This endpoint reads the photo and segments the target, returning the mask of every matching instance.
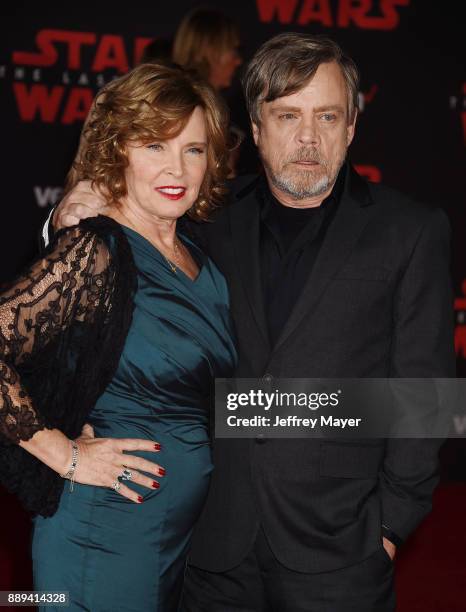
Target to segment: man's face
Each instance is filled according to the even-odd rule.
[[[296,93],[278,98],[271,102],[262,103],[260,111],[260,125],[253,124],[253,135],[263,162],[268,181],[272,191],[279,201],[286,205],[298,207],[318,205],[331,190],[345,158],[347,149],[353,138],[355,126],[355,116],[350,122],[348,117],[347,88],[340,68],[336,62],[320,64],[312,80]]]

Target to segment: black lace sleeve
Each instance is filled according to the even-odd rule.
[[[49,345],[55,343],[62,332],[75,322],[91,323],[98,311],[109,306],[108,301],[111,294],[112,275],[111,258],[106,244],[93,232],[78,226],[60,233],[48,253],[0,294],[0,435],[14,443],[31,438],[36,432],[47,426],[47,420],[39,411],[23,382],[17,369],[30,363],[38,363]]]
[[[120,225],[108,217],[100,216],[81,221],[79,226],[58,232],[42,258],[0,295],[0,483],[19,499],[24,508],[34,515],[51,516],[56,512],[65,480],[19,445],[19,440],[28,440],[37,430],[57,428],[71,439],[78,437],[97,400],[114,376],[131,323],[137,284],[137,272],[129,243]]]

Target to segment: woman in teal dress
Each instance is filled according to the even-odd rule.
[[[22,334],[29,328],[37,348],[21,358],[18,351],[3,349],[2,390],[9,384],[10,394],[0,413],[0,433],[16,443],[7,448],[34,458],[35,487],[49,485],[48,503],[32,505],[31,492],[18,491],[35,511],[32,550],[35,589],[39,591],[67,591],[71,610],[106,611],[170,612],[178,609],[191,533],[207,493],[212,468],[209,433],[214,378],[231,376],[236,359],[225,280],[211,260],[177,228],[177,220],[186,213],[197,220],[205,220],[221,194],[221,182],[225,172],[224,117],[212,91],[178,69],[143,65],[106,87],[93,109],[84,134],[71,180],[91,179],[106,194],[109,214],[60,232],[45,258],[0,300],[0,315],[13,314],[1,327],[1,346],[11,346],[24,304],[24,278],[30,279],[27,321],[42,323],[21,325]],[[80,372],[83,395],[96,376],[106,377],[106,384],[95,391],[92,404],[71,427],[63,410],[66,393],[53,414],[40,413],[36,382],[26,374],[36,369],[34,359],[63,337],[61,361],[68,369],[68,394],[79,397]],[[52,292],[59,294],[52,318],[61,325],[42,342],[36,341],[50,308]],[[21,426],[13,389],[22,383],[28,409],[27,428]],[[131,297],[132,318],[125,317],[123,284],[129,275],[135,276]],[[46,478],[49,472],[72,481],[58,495],[56,482]],[[82,433],[70,446],[69,433],[86,422]],[[95,345],[90,354],[81,348],[91,333]],[[119,347],[114,343],[118,330],[125,332]],[[106,316],[96,317],[97,304],[101,305]],[[116,264],[130,260],[128,268]]]

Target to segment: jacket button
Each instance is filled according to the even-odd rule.
[[[271,382],[273,380],[273,376],[271,374],[267,373],[261,378],[266,382]]]

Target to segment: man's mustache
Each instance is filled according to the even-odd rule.
[[[286,159],[286,163],[307,162],[316,162],[320,164],[325,165],[326,161],[321,155],[314,151],[300,149],[290,157]]]

